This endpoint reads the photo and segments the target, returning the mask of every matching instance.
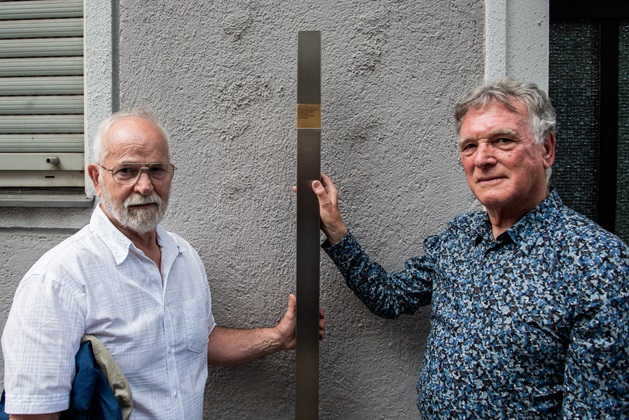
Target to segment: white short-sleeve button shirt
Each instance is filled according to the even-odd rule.
[[[5,365],[6,412],[20,414],[57,412],[67,409],[74,370],[74,358],[84,334],[93,334],[102,342],[112,355],[129,381],[134,401],[133,419],[201,419],[203,414],[203,396],[207,373],[207,353],[208,337],[215,325],[211,307],[211,297],[204,266],[195,250],[184,239],[158,226],[157,236],[162,252],[161,270],[112,224],[97,205],[89,225],[46,253],[26,274],[18,287],[2,338],[2,346]]]

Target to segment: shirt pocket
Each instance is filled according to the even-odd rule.
[[[185,327],[185,335],[186,345],[189,350],[196,353],[200,353],[207,350],[208,336],[208,331],[207,318],[203,301],[186,301],[183,306],[183,316]]]

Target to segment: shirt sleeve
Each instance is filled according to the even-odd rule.
[[[386,318],[395,318],[402,314],[412,314],[421,307],[430,304],[432,292],[432,279],[434,272],[433,265],[427,257],[417,257],[406,260],[405,269],[397,272],[389,273],[378,263],[372,262],[349,231],[340,241],[332,247],[326,241],[322,247],[339,269],[347,284],[364,304],[376,315]]]
[[[214,319],[212,308],[212,300],[211,293],[207,279],[205,277],[205,281],[208,285],[206,291],[207,289],[207,310],[207,315],[208,335],[208,339],[212,332],[216,326],[215,317]]]
[[[31,414],[57,412],[67,409],[69,405],[70,391],[75,370],[74,361],[85,326],[85,314],[76,297],[77,291],[68,289],[55,279],[55,274],[40,272],[25,277],[17,289],[2,337],[2,346],[5,364],[6,413]]]
[[[626,255],[616,261],[594,257],[599,261],[592,261],[588,282],[588,290],[583,290],[583,298],[579,305],[578,315],[571,336],[566,363],[563,410],[565,418],[625,418],[629,412],[629,265],[629,260]]]

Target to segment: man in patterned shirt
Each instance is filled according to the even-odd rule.
[[[323,231],[328,238],[323,247],[336,264],[352,291],[377,315],[388,318],[414,313],[421,306],[432,304],[431,328],[417,385],[419,410],[424,418],[625,418],[629,417],[629,248],[618,238],[562,204],[558,193],[547,185],[555,155],[555,112],[546,94],[533,85],[509,79],[470,91],[455,107],[461,161],[470,189],[487,211],[464,214],[453,219],[441,233],[424,240],[425,255],[409,259],[401,272],[387,273],[379,264],[372,262],[344,224],[338,208],[338,192],[328,176],[312,183],[319,200]]]
[[[212,312],[211,297],[204,265],[195,250],[181,237],[165,230],[159,224],[167,208],[174,171],[166,133],[151,114],[141,111],[116,113],[101,124],[94,142],[94,160],[87,168],[100,200],[94,211],[89,225],[48,252],[29,270],[18,287],[2,338],[2,346],[5,363],[6,412],[12,413],[11,419],[57,419],[69,407],[72,383],[75,372],[75,356],[84,333],[95,336],[111,354],[128,381],[133,397],[132,419],[201,419],[208,366],[241,363],[295,346],[295,296],[290,297],[287,311],[278,324],[272,328],[236,329],[216,325]],[[325,323],[322,318],[320,335]]]

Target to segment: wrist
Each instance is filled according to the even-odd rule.
[[[335,229],[332,229],[324,231],[325,234],[330,245],[331,246],[333,246],[340,242],[342,238],[346,235],[347,231],[347,226],[343,225]]]
[[[280,351],[290,350],[294,348],[294,341],[283,332],[282,328],[279,324],[274,327],[268,328],[269,332],[267,336],[268,338],[267,345],[266,347],[269,354],[274,353]]]

